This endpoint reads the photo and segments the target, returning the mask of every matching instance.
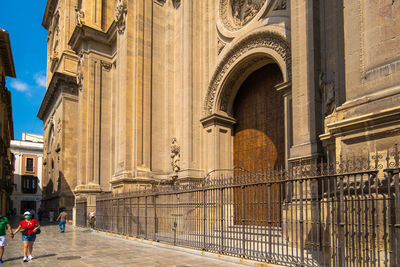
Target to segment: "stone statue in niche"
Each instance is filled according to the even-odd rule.
[[[256,15],[261,8],[262,4],[263,1],[257,0],[231,0],[232,17],[235,24],[241,26],[245,25],[248,22]]]
[[[116,0],[115,4],[114,13],[114,18],[116,22],[118,30],[119,33],[123,33],[125,31],[126,23],[126,17],[128,9],[127,8],[127,4],[126,0]]]
[[[82,9],[78,9],[77,5],[75,8],[76,16],[76,22],[77,26],[82,26],[84,23],[84,19],[85,15],[83,10]]]
[[[178,173],[180,170],[179,161],[180,163],[180,147],[181,146],[177,145],[177,141],[176,138],[172,138],[170,150],[171,165],[174,173],[174,177],[177,177]]]
[[[82,90],[83,84],[83,72],[82,68],[84,59],[84,55],[83,52],[80,52],[79,55],[77,68],[77,72],[76,81],[78,85],[79,90]]]
[[[334,81],[327,82],[326,76],[322,71],[319,76],[319,85],[322,95],[324,106],[324,111],[325,115],[329,115],[330,114],[334,111],[336,107],[335,94],[335,86]]]

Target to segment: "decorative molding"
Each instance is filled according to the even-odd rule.
[[[288,80],[291,80],[291,56],[290,47],[287,41],[277,33],[261,31],[251,34],[238,43],[228,52],[224,56],[217,66],[209,84],[203,108],[204,115],[209,115],[213,113],[215,98],[219,87],[224,80],[225,76],[232,67],[236,64],[238,59],[243,55],[254,49],[261,48],[268,48],[273,50],[280,55],[281,58],[285,61]]]
[[[231,31],[240,29],[253,19],[258,13],[266,2],[266,0],[220,0],[220,4],[219,13],[221,20],[226,28]]]
[[[128,10],[127,8],[127,4],[126,0],[116,0],[115,2],[114,15],[114,19],[117,25],[118,33],[123,34],[125,30],[126,26],[126,18]]]
[[[47,115],[49,112],[52,105],[56,100],[61,93],[64,93],[76,96],[78,96],[78,87],[76,83],[76,78],[77,77],[58,72],[55,72],[53,75],[49,85],[38,112],[37,117],[43,121],[45,120]]]
[[[220,54],[225,47],[226,45],[225,41],[224,43],[220,38],[218,38],[217,45],[218,51],[218,55]]]
[[[373,68],[366,71],[365,72],[364,76],[364,80],[373,80],[377,78],[384,77],[400,71],[400,59],[397,59],[393,61],[385,64],[383,64]]]
[[[107,71],[110,71],[112,67],[113,64],[111,63],[106,62],[102,60],[101,59],[101,63],[100,61],[102,68],[103,68]]]
[[[226,115],[214,113],[214,114],[209,115],[201,119],[200,122],[202,123],[203,127],[208,127],[212,125],[219,125],[227,127],[230,127],[236,123],[236,119]]]

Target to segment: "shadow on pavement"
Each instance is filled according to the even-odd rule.
[[[34,260],[40,258],[42,258],[55,256],[58,254],[44,254],[46,255],[42,255],[36,256],[35,255]],[[23,256],[18,256],[20,257],[14,257],[6,259],[3,261],[5,262],[17,260],[22,260],[23,258]]]

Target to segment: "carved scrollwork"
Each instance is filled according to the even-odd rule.
[[[226,43],[222,41],[222,40],[218,38],[217,49],[218,47],[218,54],[220,54],[225,46],[226,46]]]
[[[116,0],[115,4],[114,13],[114,18],[116,22],[118,30],[118,31],[120,34],[124,33],[126,26],[126,16],[128,11],[127,7],[127,3],[126,0]]]
[[[291,56],[289,44],[280,36],[271,32],[259,32],[248,36],[232,48],[224,57],[220,62],[217,67],[212,78],[209,86],[207,92],[203,108],[204,115],[208,115],[212,114],[217,91],[229,70],[236,64],[238,59],[243,55],[253,49],[262,48],[268,48],[274,50],[284,61],[286,65],[287,77],[289,81],[291,78]],[[222,103],[221,109],[226,108],[226,104]]]

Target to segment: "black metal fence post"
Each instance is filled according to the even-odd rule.
[[[207,200],[206,193],[207,193],[205,189],[205,183],[203,183],[203,216],[203,248],[201,249],[206,250],[206,210]]]
[[[300,177],[299,184],[299,188],[300,206],[299,223],[300,227],[299,231],[300,241],[300,266],[304,266],[305,262],[304,253],[304,237],[305,239],[304,232],[304,225],[303,202],[303,179],[304,178]]]
[[[339,258],[338,266],[340,267],[344,267],[345,265],[345,254],[344,229],[345,225],[344,220],[344,198],[343,185],[343,181],[344,177],[340,175],[339,180],[339,202],[337,218],[338,222],[337,224],[338,226],[338,241],[339,251],[338,260]]]
[[[158,232],[157,228],[158,226],[157,219],[157,204],[156,206],[157,195],[155,195],[153,196],[154,210],[154,235],[153,240],[156,241],[157,241],[157,230]]]

